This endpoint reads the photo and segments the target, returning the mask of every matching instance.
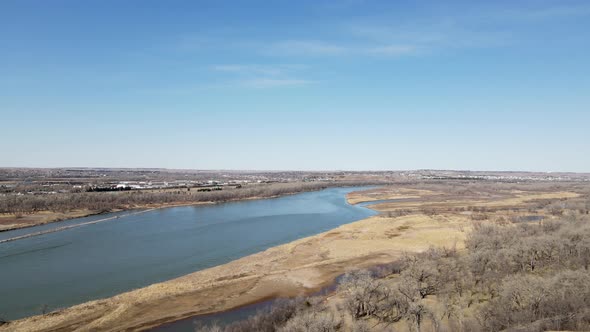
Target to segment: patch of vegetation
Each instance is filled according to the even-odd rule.
[[[312,297],[310,298],[299,298],[291,300],[280,300],[268,310],[258,312],[257,314],[245,320],[233,323],[223,327],[216,324],[209,326],[198,325],[195,331],[210,332],[248,332],[252,331],[267,332],[292,332],[321,331],[338,331],[342,326],[342,319],[327,308],[320,297]]]
[[[294,300],[280,304],[269,311],[223,328],[217,326],[201,329],[208,331],[388,331],[392,328],[413,331],[510,331],[533,332],[551,330],[590,330],[590,220],[585,213],[567,210],[561,220],[545,220],[534,223],[494,223],[489,221],[475,222],[473,230],[466,242],[466,250],[461,252],[451,248],[433,248],[421,254],[406,255],[397,265],[388,268],[380,267],[379,272],[363,270],[347,273],[340,281],[337,293],[343,300],[338,309],[326,306],[320,298]]]
[[[341,292],[345,294],[347,310],[354,319],[372,321],[384,325],[406,322],[410,330],[420,331],[426,322],[432,331],[449,330],[478,331],[501,331],[589,330],[590,326],[590,227],[588,220],[576,219],[537,223],[500,226],[490,223],[478,223],[467,241],[467,253],[459,254],[454,250],[432,249],[425,253],[405,257],[401,273],[392,279],[375,279],[367,271],[359,271],[348,274],[341,283]]]
[[[223,190],[219,187],[200,189],[197,195],[186,191],[167,191],[161,192],[139,191],[66,193],[50,195],[9,195],[0,197],[0,214],[14,214],[21,217],[25,214],[30,214],[42,211],[48,211],[62,213],[74,210],[109,211],[114,209],[153,204],[180,203],[219,202],[256,197],[272,197],[285,194],[289,194],[326,188],[327,184],[323,183],[287,183],[283,184],[258,185],[244,188],[238,190]]]

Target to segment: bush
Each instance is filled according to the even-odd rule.
[[[276,330],[280,332],[327,332],[338,331],[342,325],[342,319],[336,316],[331,312],[315,312],[311,311],[296,316],[291,319],[282,327]]]
[[[484,327],[492,332],[515,326],[526,329],[530,331],[559,330],[567,329],[571,330],[590,329],[590,320],[588,316],[590,305],[590,275],[584,270],[573,271],[567,270],[559,272],[554,276],[548,278],[535,275],[519,275],[506,280],[502,283],[500,292],[498,297],[487,303],[481,313]]]

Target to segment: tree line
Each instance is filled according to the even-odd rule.
[[[99,212],[105,212],[117,209],[124,209],[155,204],[184,204],[206,202],[222,202],[250,198],[265,198],[307,191],[318,190],[330,186],[359,185],[359,183],[352,183],[299,182],[295,183],[282,183],[258,185],[250,185],[239,188],[225,190],[213,190],[202,192],[191,191],[187,189],[182,189],[158,192],[150,191],[99,192],[62,193],[49,195],[10,195],[0,196],[0,213],[7,214],[28,214],[43,211],[57,212],[62,213],[75,210],[89,210]]]

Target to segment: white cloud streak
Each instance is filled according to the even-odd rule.
[[[307,66],[299,64],[280,64],[270,65],[248,64],[224,64],[211,66],[210,69],[217,72],[225,73],[234,77],[224,83],[228,86],[239,86],[259,89],[309,85],[314,81],[293,77],[297,72],[306,69]]]
[[[212,70],[216,71],[242,75],[254,75],[277,76],[304,69],[308,68],[306,65],[298,64],[279,64],[275,65],[241,64],[225,64],[223,65],[217,65],[211,66]]]
[[[240,85],[247,87],[260,89],[265,88],[272,88],[294,86],[300,86],[307,85],[313,83],[313,81],[301,79],[284,79],[262,78],[255,78],[253,79],[245,80],[240,82],[239,81]]]
[[[368,54],[384,56],[395,56],[412,55],[417,53],[418,49],[416,46],[410,45],[387,45],[383,46],[379,46],[367,49],[366,52]]]
[[[276,42],[262,48],[265,55],[284,56],[330,57],[331,56],[394,56],[411,55],[417,53],[417,47],[413,45],[397,44],[361,43],[351,43],[344,45],[322,41],[312,40],[290,40],[284,41]]]
[[[497,14],[494,18],[499,19],[509,19],[515,21],[527,21],[550,20],[566,19],[568,18],[590,16],[590,5],[584,4],[585,5],[565,6],[557,6],[541,8],[536,8],[528,10],[520,10],[504,11]]]
[[[549,6],[507,11],[492,4],[487,11],[482,9],[467,16],[450,14],[434,18],[424,17],[416,22],[409,22],[402,20],[393,21],[389,17],[351,24],[340,33],[343,41],[335,42],[330,40],[308,39],[278,41],[257,47],[263,54],[277,56],[305,56],[309,57],[362,56],[394,57],[411,56],[443,49],[500,47],[516,42],[518,38],[513,31],[500,25],[508,20],[523,23],[533,23],[541,20],[548,21],[590,16],[590,5],[564,6]]]
[[[285,40],[287,41],[282,41],[271,44],[264,48],[264,53],[272,55],[301,55],[316,56],[339,55],[343,54],[347,52],[347,48],[327,42],[315,40]]]

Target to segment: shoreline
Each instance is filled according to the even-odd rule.
[[[324,186],[315,188],[303,188],[302,190],[274,195],[268,196],[256,196],[231,199],[220,201],[205,201],[183,202],[162,203],[146,204],[124,207],[126,208],[115,208],[105,211],[100,212],[87,210],[89,212],[69,217],[59,217],[52,220],[48,220],[32,224],[23,224],[22,226],[18,226],[7,228],[1,228],[0,233],[16,230],[23,229],[65,221],[92,216],[120,212],[130,211],[140,209],[156,209],[198,205],[221,204],[231,202],[262,199],[268,199],[281,197],[305,192],[318,191],[332,187],[355,186],[355,184],[338,184],[324,183]],[[67,212],[71,214],[82,212],[84,210],[74,210]],[[39,211],[37,214],[46,213],[50,211]],[[361,186],[366,184],[357,184]],[[32,216],[36,214],[31,214],[28,216]]]
[[[92,221],[85,222],[78,224],[64,226],[37,232],[22,235],[0,240],[0,244],[32,237],[58,232],[74,228],[81,227],[98,223],[112,220],[133,215],[141,214],[147,212],[152,211],[158,208],[154,208],[152,209],[148,209],[129,213],[124,215],[120,215],[114,216]],[[132,211],[131,209],[126,211]]]
[[[470,205],[504,208],[506,212],[498,212],[498,216],[512,213],[512,207],[521,206],[529,201],[539,199],[558,199],[578,195],[570,192],[507,193],[502,198],[492,197],[474,197],[467,202],[461,197],[438,195],[443,192],[401,192],[396,188],[376,189],[372,200],[398,198],[402,195],[414,194],[421,197],[418,201],[384,203],[372,206],[372,210],[384,213],[337,227],[328,231],[281,245],[217,266],[107,298],[84,303],[43,315],[32,316],[11,322],[0,327],[0,331],[46,331],[50,330],[113,331],[125,330],[141,331],[195,316],[223,312],[271,298],[296,296],[305,293],[310,293],[332,283],[337,276],[351,269],[365,268],[394,261],[407,252],[422,252],[432,246],[462,249],[473,222],[469,215],[453,209],[458,205]],[[348,203],[366,197],[368,192],[356,191],[345,196]],[[424,206],[436,206],[447,211],[434,214],[424,212]],[[391,215],[387,212],[401,209],[414,209],[409,214]]]
[[[93,216],[110,214],[111,213],[123,212],[146,209],[135,213],[140,213],[160,209],[188,206],[211,205],[253,200],[272,199],[308,192],[318,191],[330,188],[356,186],[354,185],[347,184],[345,185],[327,185],[321,188],[316,188],[294,192],[289,192],[281,194],[269,196],[257,196],[233,199],[222,201],[213,201],[174,203],[161,203],[140,205],[126,208],[116,209],[100,212],[90,212],[85,214],[43,222],[35,224],[28,224],[21,227],[15,227],[3,229],[0,229],[0,233],[31,228],[44,225],[53,224],[66,221]],[[88,224],[97,223],[93,221],[85,223],[68,226],[54,230],[41,231],[39,234],[18,236],[16,237],[3,240],[0,240],[0,243],[7,242],[38,235],[55,232],[71,228]],[[118,218],[114,217],[108,217],[100,221],[105,221]],[[360,184],[357,186],[363,186],[366,184]]]
[[[55,223],[66,221],[79,218],[83,218],[92,216],[118,212],[130,210],[134,209],[113,209],[115,210],[100,212],[90,212],[86,214],[83,214],[79,216],[62,218],[58,218],[54,220],[41,222],[36,224],[26,224],[22,226],[18,227],[6,228],[0,229],[0,233],[29,228]]]
[[[149,331],[163,327],[167,325],[172,325],[185,320],[195,320],[207,317],[208,316],[214,316],[241,310],[247,307],[259,305],[271,301],[276,301],[282,299],[289,299],[298,296],[311,296],[324,290],[336,285],[338,277],[343,274],[339,274],[330,281],[328,281],[313,288],[304,290],[305,291],[292,295],[284,295],[280,296],[276,295],[271,295],[253,300],[236,306],[221,310],[206,312],[196,312],[171,321],[163,317],[164,322],[160,323],[156,321],[147,324],[139,328],[139,331]],[[326,295],[333,293],[335,290],[326,291]]]
[[[152,211],[160,209],[189,206],[208,205],[224,204],[226,203],[264,199],[273,199],[303,193],[323,190],[329,188],[327,187],[321,189],[291,193],[286,193],[281,195],[277,195],[266,197],[251,197],[226,201],[212,202],[214,201],[206,202],[171,204],[166,204],[154,207],[148,205],[141,207],[135,207],[127,209],[117,209],[117,210],[91,214],[79,217],[75,217],[36,225],[27,226],[9,230],[14,230],[23,229],[71,220],[81,218],[97,215],[105,215],[111,213],[124,212],[137,210],[141,210],[123,215],[114,216],[92,221],[85,222],[77,224],[59,227],[52,229],[26,234],[5,239],[0,239],[0,244],[41,235],[62,231],[70,229],[103,222]],[[8,230],[2,230],[1,232],[10,231]]]
[[[307,289],[304,291],[299,293],[295,296],[270,296],[266,298],[261,298],[245,304],[223,310],[197,314],[176,320],[159,324],[156,322],[147,327],[141,331],[151,331],[154,329],[158,330],[164,327],[174,325],[187,320],[195,321],[229,313],[236,311],[239,311],[251,306],[257,306],[269,302],[273,302],[285,299],[292,299],[298,296],[310,297],[313,296],[323,296],[328,298],[336,294],[339,281],[339,278],[343,277],[345,273],[337,274],[332,280],[329,280],[315,288]],[[379,268],[385,268],[399,262],[399,259],[395,259],[385,263],[374,264],[364,268],[375,273],[379,273]]]

